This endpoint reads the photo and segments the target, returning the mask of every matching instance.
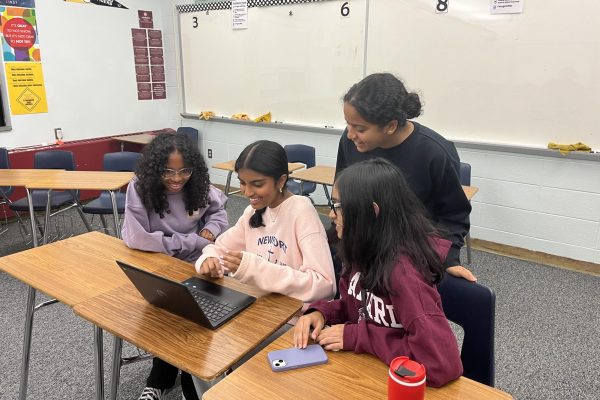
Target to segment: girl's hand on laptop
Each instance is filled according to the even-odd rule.
[[[200,270],[200,274],[209,275],[214,278],[223,278],[223,268],[220,263],[220,259],[215,257],[208,257],[202,264]]]
[[[220,264],[225,270],[230,272],[235,273],[239,267],[241,263],[243,255],[243,252],[237,251],[226,251],[226,254],[220,257]]]

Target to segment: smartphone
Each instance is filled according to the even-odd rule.
[[[326,353],[320,345],[316,344],[312,344],[303,349],[292,348],[268,352],[268,360],[272,370],[276,372],[289,370],[326,363],[328,360]]]

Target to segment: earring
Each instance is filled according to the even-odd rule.
[[[279,189],[280,194],[281,193],[283,193],[283,189],[281,186]]]

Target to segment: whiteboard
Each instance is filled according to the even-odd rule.
[[[395,72],[411,88],[419,93],[424,104],[424,113],[418,120],[451,139],[487,143],[545,147],[548,142],[571,143],[581,141],[595,148],[600,147],[600,1],[525,0],[523,14],[490,15],[490,0],[450,0],[448,13],[436,15],[433,0],[378,0],[370,2],[366,73],[385,71]]]
[[[213,111],[219,116],[229,117],[234,114],[245,113],[252,118],[271,111],[274,121],[312,126],[344,127],[341,98],[351,85],[363,78],[365,40],[366,0],[352,0],[349,16],[341,16],[341,1],[323,1],[293,4],[248,7],[248,29],[232,30],[231,9],[212,9],[225,3],[204,3],[186,6],[180,12],[181,49],[185,112],[196,115],[203,111]],[[191,8],[197,9],[204,6],[206,11],[181,12]],[[286,2],[279,0],[263,0],[262,4]]]

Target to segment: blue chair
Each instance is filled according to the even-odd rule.
[[[10,206],[11,202],[10,197],[14,191],[14,187],[10,186],[4,186],[0,188],[0,205],[5,206]],[[8,156],[8,150],[5,148],[0,148],[0,169],[10,169],[10,164]],[[15,211],[14,213],[18,220],[19,225],[24,234],[27,234],[27,230],[21,218],[19,213]],[[6,223],[7,221],[7,217],[5,209],[3,207],[4,213],[4,217]],[[5,233],[8,229],[0,230],[0,234]]]
[[[194,143],[198,144],[199,140],[199,134],[197,129],[190,127],[179,127],[176,133],[179,134],[184,134],[188,136]]]
[[[37,152],[34,156],[34,169],[58,169],[71,171],[75,170],[75,163],[72,151],[52,150]],[[51,195],[50,210],[59,210],[51,214],[51,217],[75,207],[83,221],[87,229],[92,229],[82,213],[79,202],[79,191],[75,190],[61,191],[53,190]],[[33,190],[31,194],[32,196],[33,210],[39,212],[45,211],[48,198],[48,190]],[[29,212],[29,206],[26,196],[9,204],[9,208],[13,211],[20,212]],[[40,226],[39,222],[36,223]]]
[[[461,185],[467,186],[471,186],[471,165],[467,163],[461,162],[460,165],[460,175],[459,177]],[[470,232],[468,232],[465,238],[466,247],[467,249],[467,264],[471,264],[472,258],[472,252]]]
[[[288,162],[292,163],[296,162],[305,164],[307,169],[313,167],[316,165],[315,147],[300,144],[284,145],[284,150],[286,151]],[[290,179],[287,184],[287,189],[294,194],[308,196],[316,190],[316,183],[299,181]]]
[[[463,376],[493,387],[495,382],[495,362],[494,353],[495,331],[495,305],[496,297],[494,292],[489,288],[481,284],[470,282],[464,279],[445,274],[444,279],[436,286],[441,296],[442,304],[447,319],[461,326],[465,332],[461,352],[461,358],[464,370]]]
[[[138,162],[141,157],[141,153],[131,152],[116,152],[105,154],[103,160],[103,167],[104,171],[131,172],[135,171]],[[105,215],[109,214],[112,215],[113,211],[111,197],[108,191],[103,191],[99,197],[86,204],[82,209],[85,214],[99,215],[101,220],[102,225],[105,231],[107,231],[107,227]],[[115,194],[118,212],[121,214],[125,212],[125,192],[116,192]],[[115,227],[115,236],[118,231],[119,227]]]

